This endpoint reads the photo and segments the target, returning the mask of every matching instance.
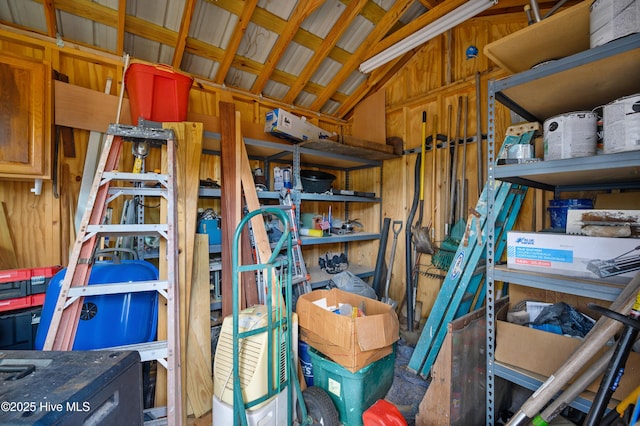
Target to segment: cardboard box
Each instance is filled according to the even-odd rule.
[[[303,295],[298,299],[296,310],[299,320],[300,338],[315,349],[352,372],[355,372],[393,352],[392,344],[399,339],[399,324],[397,315],[390,305],[354,294],[336,289],[330,290],[316,290]],[[318,305],[325,301],[327,306],[336,306],[346,303],[354,307],[358,307],[360,303],[364,303],[366,316],[355,318],[339,315]]]
[[[512,231],[508,233],[507,267],[513,269],[571,276],[576,278],[591,279],[624,284],[628,283],[640,268],[640,250],[635,250],[640,244],[640,239],[632,238],[615,238],[595,237],[549,233],[532,233]],[[614,262],[624,258],[624,262]]]
[[[496,321],[497,328],[496,333],[496,345],[495,360],[547,377],[551,376],[561,367],[583,340],[556,334],[502,321]],[[640,383],[640,353],[631,352],[625,367],[624,374],[616,391],[613,396],[616,400],[620,400],[630,394]],[[597,392],[602,375],[586,388],[592,392]],[[603,349],[592,357],[593,362],[607,350]],[[584,372],[591,362],[583,368],[580,373]]]
[[[296,143],[309,140],[312,141],[316,140],[327,139],[331,136],[330,132],[324,130],[307,122],[305,118],[301,118],[282,109],[276,109],[268,112],[267,111],[264,131],[278,137],[289,140]]]

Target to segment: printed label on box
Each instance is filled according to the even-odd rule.
[[[561,250],[549,248],[535,247],[516,247],[516,258],[519,263],[524,263],[529,260],[534,261],[544,261],[546,265],[550,262],[556,262],[573,263],[573,252],[566,250]]]
[[[636,238],[619,238],[595,237],[549,233],[530,233],[515,231],[510,231],[508,235],[507,264],[509,268],[562,275],[620,283],[628,283],[640,267],[640,240]]]

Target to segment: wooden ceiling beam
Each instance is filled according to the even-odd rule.
[[[367,79],[352,93],[341,104],[340,108],[336,111],[336,115],[341,118],[346,118],[352,113],[355,106],[369,94],[377,92],[381,87],[401,70],[404,66],[414,55],[418,49],[413,49],[396,59],[373,71],[368,79]]]
[[[412,4],[412,0],[398,0],[389,10],[382,20],[375,26],[373,30],[353,54],[327,86],[323,92],[316,99],[310,107],[310,109],[320,111],[324,105],[337,90],[340,86],[351,74],[357,68],[364,58],[369,56],[370,50],[374,46],[384,37],[387,32],[400,18]]]
[[[47,28],[47,35],[50,37],[55,38],[57,34],[57,23],[56,16],[55,7],[52,0],[45,0],[43,5],[44,7],[44,11]]]
[[[180,69],[185,49],[189,31],[191,24],[196,4],[196,0],[186,0],[183,11],[180,27],[178,33],[172,61],[172,65],[174,69]]]
[[[290,44],[303,21],[320,6],[325,0],[308,0],[303,2],[299,2],[283,31],[280,34],[274,46],[273,46],[261,72],[251,88],[251,92],[255,94],[260,94],[268,81],[271,75]]]
[[[214,79],[214,83],[223,84],[227,74],[233,62],[240,44],[257,6],[257,0],[246,0],[238,21],[235,27],[231,38],[225,49],[225,54]]]
[[[55,9],[79,16],[91,21],[94,21],[117,29],[118,15],[118,11],[94,2],[86,0],[55,0]]]
[[[289,91],[283,100],[286,103],[292,103],[307,84],[324,59],[325,59],[347,29],[368,2],[368,0],[359,0],[350,2],[342,13],[310,60],[290,87]]]
[[[419,4],[420,3],[426,8],[429,10],[435,8],[438,4],[442,2],[444,0],[419,0]]]
[[[118,0],[118,11],[117,30],[116,51],[115,53],[120,56],[124,55],[124,45],[126,18],[126,0]]]

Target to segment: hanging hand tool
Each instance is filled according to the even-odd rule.
[[[409,225],[414,222],[413,221],[418,204],[419,192],[415,189],[411,208],[406,223],[410,224],[405,227],[405,254],[406,294],[407,307],[411,302],[413,289],[412,288],[413,265],[412,252],[412,226]],[[414,168],[414,188],[419,188],[421,154],[420,152],[417,156]],[[413,332],[413,321],[408,321],[408,331]]]
[[[449,181],[450,175],[450,163],[451,159],[449,155],[449,149],[451,142],[451,128],[453,111],[453,107],[450,103],[447,107],[446,137],[446,141],[443,145],[445,149],[444,150],[445,155],[443,168],[445,173],[441,173],[442,177],[441,187],[446,191],[443,197],[445,203],[442,221],[444,225],[443,229],[444,231],[443,235],[446,237],[449,232],[449,218],[450,200],[448,194],[446,194],[450,185]]]
[[[425,173],[426,153],[426,111],[423,111],[422,120],[422,139],[421,150],[420,173],[419,202],[419,216],[415,226],[411,224],[412,240],[416,252],[421,253],[432,254],[433,250],[429,234],[430,228],[422,226],[424,210]],[[435,137],[432,141],[432,147],[435,140]]]
[[[462,164],[460,192],[458,198],[458,220],[463,220],[465,212],[467,211],[467,189],[466,185],[467,181],[466,172],[467,167],[466,154],[467,131],[468,127],[468,96],[464,96],[464,108],[463,131],[463,137],[461,149],[462,153],[461,160]]]
[[[394,235],[388,268],[387,273],[385,285],[385,295],[381,302],[391,305],[394,310],[397,306],[397,302],[389,297],[389,290],[392,272],[396,249],[397,244],[397,240],[402,228],[402,221],[393,220],[392,228]]]
[[[437,154],[438,156],[437,147],[437,115],[432,118],[433,125],[431,146],[432,156],[431,185],[431,202],[432,206],[430,230],[431,234],[431,241],[436,237],[434,232],[436,224],[437,201],[436,196],[436,186]],[[432,252],[433,254],[433,247]]]
[[[462,97],[458,97],[458,104],[456,116],[456,121],[454,137],[451,143],[452,147],[451,156],[452,160],[451,164],[450,179],[449,213],[448,218],[448,226],[447,237],[451,234],[453,225],[455,221],[455,214],[456,208],[455,204],[457,163],[457,148],[459,136],[460,124],[462,105]]]
[[[379,298],[383,297],[381,286],[382,286],[382,279],[383,275],[386,275],[384,271],[385,269],[385,255],[387,244],[388,236],[390,225],[391,220],[388,218],[384,218],[383,223],[377,256],[374,274],[372,283],[372,287],[376,293]]]
[[[427,115],[426,111],[422,111],[422,122],[421,145],[421,152],[420,175],[420,192],[419,196],[420,204],[419,220],[418,223],[420,227],[422,223],[424,200],[424,179],[426,156],[426,129]]]

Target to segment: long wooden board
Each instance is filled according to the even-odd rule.
[[[232,296],[233,288],[231,272],[232,268],[232,247],[235,228],[241,220],[241,187],[240,172],[241,168],[240,161],[240,147],[236,140],[236,121],[235,104],[228,102],[219,102],[221,122],[221,156],[222,178],[221,204],[223,213],[222,226],[222,278],[222,314],[223,318],[231,314],[238,307],[233,307]]]
[[[195,244],[189,316],[189,325],[187,341],[187,395],[189,406],[197,419],[212,409],[213,388],[210,315],[209,262],[208,234],[196,234]]]

